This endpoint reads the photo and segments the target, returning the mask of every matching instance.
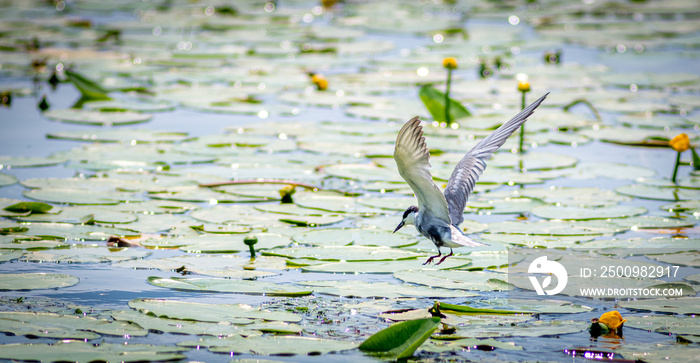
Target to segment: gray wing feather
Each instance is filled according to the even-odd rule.
[[[486,161],[490,159],[495,151],[499,149],[505,142],[527,119],[548,95],[548,93],[524,109],[510,120],[502,125],[496,130],[481,141],[461,159],[455,168],[449,180],[444,193],[449,209],[450,218],[453,225],[458,226],[463,222],[463,212],[469,196],[473,190],[476,183],[486,167]]]
[[[409,185],[417,197],[419,206],[419,213],[432,216],[441,219],[449,224],[450,219],[447,202],[442,192],[433,181],[430,171],[429,154],[425,141],[419,117],[414,117],[405,124],[399,132],[394,153],[394,158],[397,164],[399,173]]]

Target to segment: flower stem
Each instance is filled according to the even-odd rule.
[[[452,123],[450,116],[450,96],[449,98],[451,82],[452,70],[452,69],[448,68],[448,72],[446,84],[445,101],[445,120],[448,126]]]
[[[525,129],[525,125],[524,122],[521,126],[521,129],[519,141],[519,152],[522,153],[524,152],[523,146],[524,144]],[[526,92],[522,90],[521,95],[522,93],[521,105],[521,109],[524,109],[526,106]]]
[[[681,152],[677,152],[677,156],[673,174],[671,180],[674,183],[676,183],[677,172],[680,164]]]

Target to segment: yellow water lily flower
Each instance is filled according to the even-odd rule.
[[[323,91],[327,89],[328,87],[328,82],[323,76],[316,74],[314,75],[313,75],[311,79],[312,81],[316,86],[319,91]]]
[[[456,58],[452,57],[446,57],[448,58],[444,58],[442,64],[444,68],[449,69],[456,69],[457,67],[457,62]]]
[[[528,81],[519,81],[518,84],[518,91],[523,92],[529,92],[530,90],[530,85]]]
[[[675,150],[678,152],[682,152],[688,150],[690,146],[690,141],[688,135],[684,133],[681,133],[669,141],[669,145]]]
[[[627,320],[622,318],[621,314],[617,311],[610,311],[601,315],[601,317],[597,320],[601,323],[605,324],[609,329],[609,330],[614,331],[621,327]]]

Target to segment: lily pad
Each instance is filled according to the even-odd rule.
[[[620,205],[607,207],[599,207],[595,208],[589,207],[561,206],[547,205],[543,205],[532,208],[531,213],[539,217],[549,219],[572,220],[588,220],[632,217],[646,213],[647,209],[643,207],[625,206]]]
[[[50,133],[46,136],[51,139],[61,139],[78,141],[93,142],[128,143],[134,144],[139,143],[171,143],[183,141],[189,138],[187,134],[175,132],[146,130],[142,129],[131,130],[121,129],[100,129],[88,132],[86,131],[63,131]]]
[[[134,259],[143,258],[151,254],[150,252],[133,248],[108,248],[104,246],[80,245],[74,245],[69,249],[60,249],[41,251],[33,251],[24,255],[22,259],[27,261],[36,262],[45,262],[86,263],[100,263],[113,262]]]
[[[0,187],[2,187],[12,185],[18,182],[18,179],[12,175],[3,173],[0,173]]]
[[[246,304],[212,304],[185,302],[173,300],[151,299],[136,299],[129,302],[130,307],[145,313],[151,313],[156,316],[174,319],[189,320],[218,323],[219,322],[230,322],[235,324],[241,320],[244,324],[247,319],[261,319],[269,321],[274,321],[297,322],[301,321],[301,316],[288,312],[278,312],[259,309]]]
[[[4,273],[0,275],[0,279],[2,282],[0,285],[2,290],[25,290],[48,289],[67,287],[78,284],[79,278],[71,275],[50,273]]]
[[[4,311],[0,313],[0,329],[11,329],[3,331],[21,335],[31,335],[45,337],[60,338],[93,339],[100,336],[85,337],[83,332],[92,332],[104,335],[118,336],[122,337],[126,335],[133,336],[146,336],[148,331],[138,326],[123,322],[114,322],[104,319],[98,319],[93,317],[77,315],[63,315],[52,313],[46,313],[28,312]],[[71,336],[71,334],[77,334],[77,336]]]
[[[418,286],[400,285],[383,282],[343,281],[305,281],[298,283],[313,289],[315,294],[321,293],[335,296],[369,298],[381,298],[385,299],[410,297],[431,298],[448,298],[478,296],[478,294],[461,291],[452,291],[445,289],[436,289],[423,286]]]
[[[44,117],[62,122],[87,125],[102,126],[109,127],[114,126],[135,124],[147,122],[152,118],[152,115],[134,112],[114,112],[92,111],[77,109],[59,109],[57,110],[50,110],[43,113]]]
[[[1,156],[0,154],[0,169],[2,169],[40,167],[52,166],[64,163],[66,162],[66,159],[57,158],[51,157],[43,157]]]
[[[389,356],[397,359],[406,358],[412,356],[414,351],[438,328],[440,321],[440,317],[430,317],[432,318],[414,320],[398,323],[380,331],[372,335],[359,346],[360,350],[371,353]]]
[[[679,298],[657,299],[650,299],[631,301],[620,301],[618,306],[629,309],[650,311],[688,315],[695,315],[700,314],[700,307],[697,303],[697,298],[693,297],[683,297]]]
[[[398,279],[406,282],[434,287],[449,289],[467,290],[494,291],[509,290],[513,287],[507,283],[507,276],[500,274],[477,271],[437,270],[418,270],[412,271],[402,271],[396,272],[392,275]]]
[[[185,355],[181,354],[185,348],[139,344],[122,344],[102,343],[96,345],[88,342],[68,340],[50,344],[35,343],[19,344],[5,344],[0,352],[0,357],[5,359],[37,361],[51,361],[55,362],[66,361],[94,361],[92,360],[133,362],[150,361],[167,361],[185,359]]]
[[[308,244],[318,246],[373,246],[402,247],[414,245],[418,243],[417,239],[406,235],[398,234],[394,234],[389,231],[380,231],[360,229],[323,229],[319,230],[315,230],[292,236],[293,241],[300,244]]]
[[[224,279],[208,278],[164,278],[152,276],[147,279],[150,284],[161,287],[177,290],[211,292],[224,292],[261,295],[270,296],[301,296],[310,295],[312,291],[300,289],[272,282]]]
[[[186,341],[178,343],[179,346],[192,347],[205,347],[212,352],[231,354],[279,355],[283,356],[298,355],[309,355],[314,356],[356,348],[357,344],[353,342],[309,337],[281,336],[271,336],[251,337],[245,338],[238,336],[231,337],[209,337],[201,339],[197,341]]]
[[[700,199],[700,190],[680,188],[665,188],[646,185],[635,184],[633,185],[621,186],[616,188],[615,191],[622,194],[644,199],[648,199],[670,201],[674,201],[695,200]]]

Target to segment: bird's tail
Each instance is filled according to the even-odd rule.
[[[456,235],[458,234],[453,234],[452,237],[452,242],[460,246],[468,247],[489,246],[486,244],[481,242],[475,241],[467,236],[462,234]]]

